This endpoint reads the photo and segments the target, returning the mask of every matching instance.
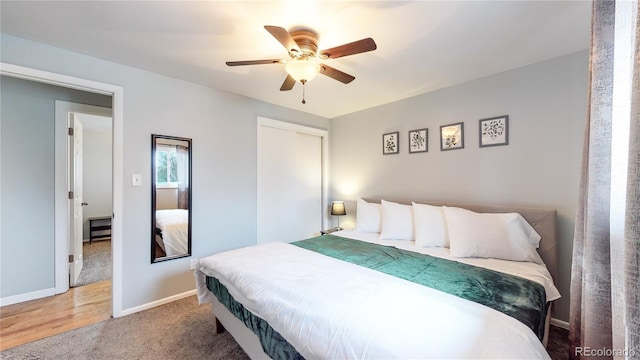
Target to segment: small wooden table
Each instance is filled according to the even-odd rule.
[[[94,217],[88,218],[90,235],[89,237],[90,243],[94,240],[99,240],[104,239],[111,238],[111,216],[102,216],[100,217]]]

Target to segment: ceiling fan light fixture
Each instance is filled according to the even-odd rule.
[[[310,81],[317,75],[321,68],[318,63],[308,59],[304,59],[300,60],[291,60],[285,65],[285,69],[288,74],[298,82],[306,82]]]

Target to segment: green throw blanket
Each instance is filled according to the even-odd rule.
[[[544,334],[547,307],[545,290],[542,285],[530,280],[487,269],[440,258],[381,245],[329,235],[325,235],[292,243],[291,244],[338,259],[375,270],[416,283],[487,306],[513,317],[525,324],[542,340]]]

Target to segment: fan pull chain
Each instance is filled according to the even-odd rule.
[[[305,85],[307,81],[305,80],[301,80],[302,85],[303,87],[302,104],[306,104],[305,95],[305,87],[306,89]]]

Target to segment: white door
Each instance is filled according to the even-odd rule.
[[[318,235],[323,225],[323,206],[322,137],[295,131],[259,125],[258,130],[258,243],[273,242],[290,242],[304,239]]]
[[[71,226],[70,248],[70,252],[73,256],[73,261],[70,261],[70,288],[75,286],[83,266],[83,206],[87,204],[83,200],[83,128],[82,123],[77,117],[76,113],[69,113],[69,128],[73,129],[73,135],[69,138],[70,172],[69,176],[70,182],[70,188],[73,192],[73,197],[70,208],[72,222]]]
[[[293,224],[285,226],[291,230],[294,237],[291,241],[301,240],[307,238],[318,235],[323,228],[322,215],[322,145],[320,136],[297,133],[295,137],[294,155],[295,155],[293,166],[295,173],[291,175],[295,180],[291,189],[294,195],[294,200],[293,213],[291,217]]]

